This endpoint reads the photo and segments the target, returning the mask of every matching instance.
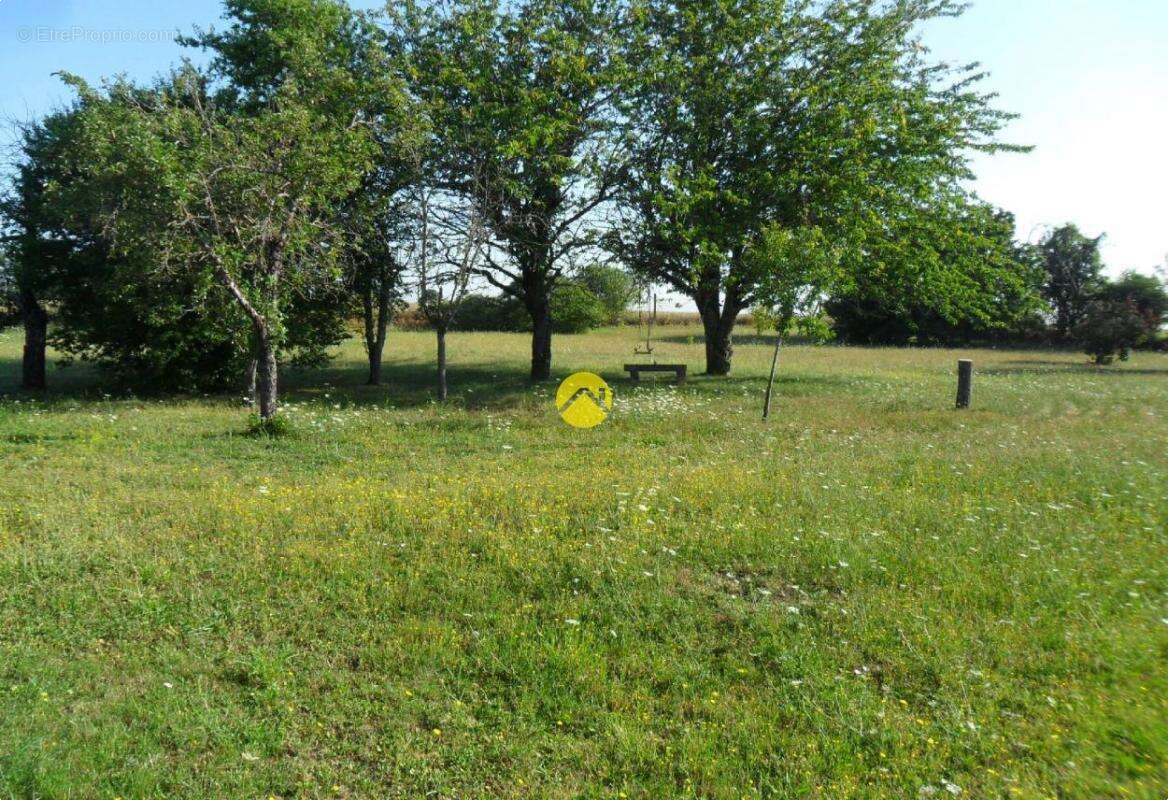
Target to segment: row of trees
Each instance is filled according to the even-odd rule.
[[[523,306],[532,330],[531,378],[551,376],[554,292],[585,264],[609,259],[694,299],[705,327],[708,372],[730,372],[732,326],[742,310],[759,301],[791,312],[831,288],[873,286],[992,318],[1016,303],[1017,266],[997,240],[1005,221],[963,191],[971,152],[1003,149],[993,138],[1008,116],[993,108],[974,68],[933,63],[915,36],[923,22],[961,12],[956,0],[523,0],[396,4],[380,15],[359,14],[337,0],[227,0],[227,26],[182,40],[212,54],[205,70],[186,63],[148,86],[117,79],[97,88],[66,74],[77,102],[28,129],[14,186],[5,201],[7,288],[27,330],[26,384],[41,385],[50,311],[54,342],[64,351],[161,384],[218,383],[245,375],[265,420],[278,411],[278,361],[315,359],[343,336],[346,318],[359,311],[375,382],[395,305],[410,290],[444,346],[444,336],[473,281],[486,282]],[[926,268],[890,278],[885,268],[907,247]],[[973,273],[954,252],[986,254]]]
[[[1135,339],[1128,337],[1129,347],[1157,339],[1168,308],[1168,292],[1159,277],[1129,271],[1114,281],[1106,279],[1100,246],[1103,237],[1086,237],[1073,223],[1049,230],[1036,244],[1015,243],[1013,216],[983,207],[947,226],[950,244],[941,251],[949,275],[959,277],[962,282],[935,293],[913,279],[931,268],[921,249],[911,242],[899,242],[893,254],[873,263],[858,279],[828,298],[824,306],[835,334],[845,341],[887,344],[957,344],[1003,342],[1082,344],[1097,340],[1096,330],[1106,316],[1119,327],[1141,331]]]
[[[1100,363],[1109,363],[1117,356],[1126,361],[1131,348],[1156,342],[1168,317],[1168,288],[1160,277],[1130,271],[1111,281],[1104,275],[1100,246],[1103,236],[1092,238],[1085,236],[1073,225],[1065,225],[1048,233],[1037,248],[1045,276],[1040,291],[1052,310],[1054,334],[1061,340],[1073,339]]]

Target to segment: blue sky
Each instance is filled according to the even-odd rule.
[[[977,0],[960,19],[937,21],[924,34],[936,57],[959,62],[979,61],[990,74],[987,86],[1000,94],[1000,106],[1023,115],[1007,132],[1007,140],[1036,146],[1034,153],[977,158],[977,190],[984,198],[1017,214],[1020,238],[1038,237],[1045,226],[1075,220],[1088,234],[1108,233],[1104,254],[1113,273],[1133,267],[1148,272],[1168,256],[1168,4],[1162,0]],[[173,43],[173,33],[216,23],[222,11],[218,0],[189,0],[180,4],[161,0],[0,0],[0,119],[27,121],[68,97],[52,72],[66,69],[93,80],[120,73],[143,79],[163,70],[187,52]],[[2,126],[0,144],[13,141],[9,125]]]

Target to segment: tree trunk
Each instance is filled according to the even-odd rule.
[[[706,373],[713,376],[725,376],[730,374],[732,361],[733,348],[730,334],[724,330],[720,323],[716,320],[713,324],[703,321],[706,333],[705,337]]]
[[[258,359],[254,348],[251,357],[249,358],[247,370],[245,376],[245,401],[247,405],[254,406],[256,402],[258,363]]]
[[[378,343],[369,349],[368,354],[369,370],[368,374],[367,385],[372,386],[380,386],[382,378],[383,343]]]
[[[438,400],[442,402],[446,401],[448,396],[447,371],[447,361],[446,330],[444,326],[438,326],[437,331],[437,359],[438,381],[437,390]]]
[[[377,386],[381,384],[383,353],[386,342],[391,307],[388,282],[382,280],[378,288],[375,307],[373,287],[368,287],[364,293],[364,306],[365,340],[369,366],[368,385]]]
[[[21,304],[25,337],[22,366],[22,387],[27,390],[43,390],[46,386],[46,359],[48,314],[31,292],[22,292]]]
[[[1057,303],[1056,316],[1056,330],[1058,337],[1063,339],[1067,338],[1072,322],[1070,304],[1065,301]]]
[[[738,315],[742,308],[742,302],[732,289],[728,289],[724,303],[721,297],[721,293],[716,286],[704,286],[699,288],[694,296],[703,324],[705,335],[705,346],[707,367],[706,374],[714,376],[725,376],[730,374],[733,351],[732,336]]]
[[[265,334],[260,334],[257,351],[257,400],[259,407],[259,415],[262,420],[272,419],[278,413],[278,367],[275,349],[270,338]]]
[[[546,296],[529,304],[529,311],[531,315],[533,325],[532,346],[531,381],[544,381],[550,379],[551,373],[552,351],[551,347],[552,335],[552,320],[549,301]]]
[[[713,300],[698,304],[705,334],[706,375],[723,376],[730,374],[733,351],[732,340],[733,323],[737,316],[737,311],[731,308],[722,310],[716,297]]]

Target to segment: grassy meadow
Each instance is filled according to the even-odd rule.
[[[1074,353],[792,347],[784,353],[774,418],[758,418],[770,347],[743,331],[731,379],[705,379],[697,330],[667,328],[658,358],[687,361],[694,376],[686,387],[623,381],[636,329],[555,338],[557,375],[587,368],[612,380],[618,405],[607,423],[589,432],[564,426],[551,403],[555,387],[526,385],[526,336],[464,333],[450,337],[452,402],[431,403],[433,337],[425,333],[392,333],[384,389],[365,388],[360,345],[350,342],[327,369],[287,375],[285,399],[295,434],[278,440],[245,437],[249,414],[234,397],[106,397],[86,367],[49,372],[55,388],[44,399],[15,395],[20,339],[9,331],[0,345],[0,612],[0,799],[289,798],[1165,798],[1168,786],[1168,356],[1138,353],[1130,363],[1098,370]],[[957,357],[976,360],[974,410],[953,411]]]

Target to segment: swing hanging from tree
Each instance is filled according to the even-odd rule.
[[[633,381],[639,381],[642,372],[674,372],[676,382],[680,384],[685,382],[687,375],[687,364],[658,364],[654,356],[655,350],[653,334],[657,319],[658,298],[652,287],[647,286],[638,311],[638,344],[634,346],[634,355],[651,357],[651,363],[627,364],[623,366]],[[644,333],[644,345],[639,343],[641,333]]]

